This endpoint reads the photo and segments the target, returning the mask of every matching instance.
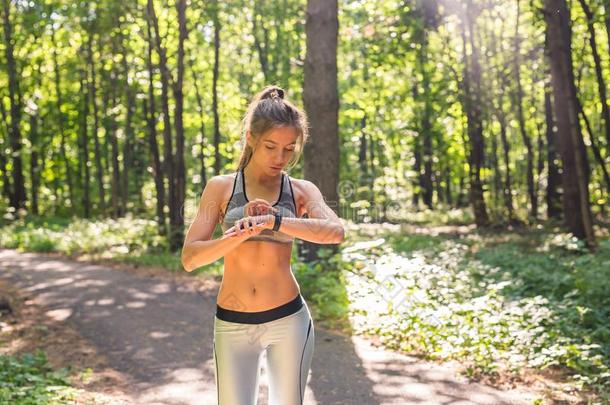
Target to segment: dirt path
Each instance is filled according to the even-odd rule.
[[[48,314],[69,324],[107,359],[108,365],[126,378],[121,387],[134,404],[216,404],[216,393],[212,347],[215,300],[219,285],[213,279],[197,281],[188,275],[169,276],[142,271],[120,271],[116,268],[67,259],[57,255],[22,253],[7,249],[0,249],[0,277],[13,285],[46,310]],[[478,383],[470,382],[457,375],[455,366],[448,363],[439,365],[378,348],[359,337],[348,337],[316,327],[315,350],[305,398],[305,404],[490,404],[529,404],[540,395],[524,388],[503,391]],[[266,362],[263,354],[259,405],[267,404]]]

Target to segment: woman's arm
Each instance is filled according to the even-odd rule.
[[[305,206],[308,218],[304,218],[282,217],[282,221],[280,225],[279,231],[310,242],[322,244],[340,244],[344,239],[344,228],[342,222],[336,214],[326,203],[318,187],[313,183],[307,180],[301,180],[302,188],[304,192]]]
[[[206,185],[202,194],[197,214],[190,226],[186,234],[181,255],[181,260],[185,271],[190,272],[197,268],[214,262],[223,256],[246,239],[243,237],[237,237],[233,238],[224,236],[218,239],[210,240],[219,218],[220,212],[220,199],[223,193],[223,184],[220,176],[213,176]]]
[[[222,236],[221,238],[210,240],[199,240],[193,241],[183,247],[182,256],[182,263],[185,271],[190,272],[197,268],[214,262],[225,255],[242,242],[244,241],[244,237],[232,237]]]

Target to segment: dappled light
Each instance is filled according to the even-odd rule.
[[[0,0],[0,352],[0,403],[12,403],[324,404],[598,404],[610,402],[610,0],[135,0]]]

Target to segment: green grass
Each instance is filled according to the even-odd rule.
[[[41,349],[33,354],[27,353],[20,356],[0,355],[0,403],[7,404],[51,404],[68,403],[75,400],[76,390],[70,387],[67,378],[69,370],[65,368],[58,370],[53,370],[48,363],[46,355]]]

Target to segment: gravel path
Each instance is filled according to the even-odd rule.
[[[215,301],[219,285],[214,281],[209,288],[194,288],[167,278],[149,277],[114,269],[108,266],[85,263],[55,256],[0,249],[0,276],[30,294],[35,301],[56,314],[60,314],[107,357],[112,367],[130,377],[131,396],[134,404],[216,404],[216,397],[212,341]],[[531,404],[539,395],[524,389],[501,391],[479,383],[471,383],[458,375],[451,364],[439,365],[376,347],[360,337],[346,337],[316,326],[316,338],[313,361],[305,396],[305,404]],[[262,356],[259,405],[267,405],[266,356]]]

